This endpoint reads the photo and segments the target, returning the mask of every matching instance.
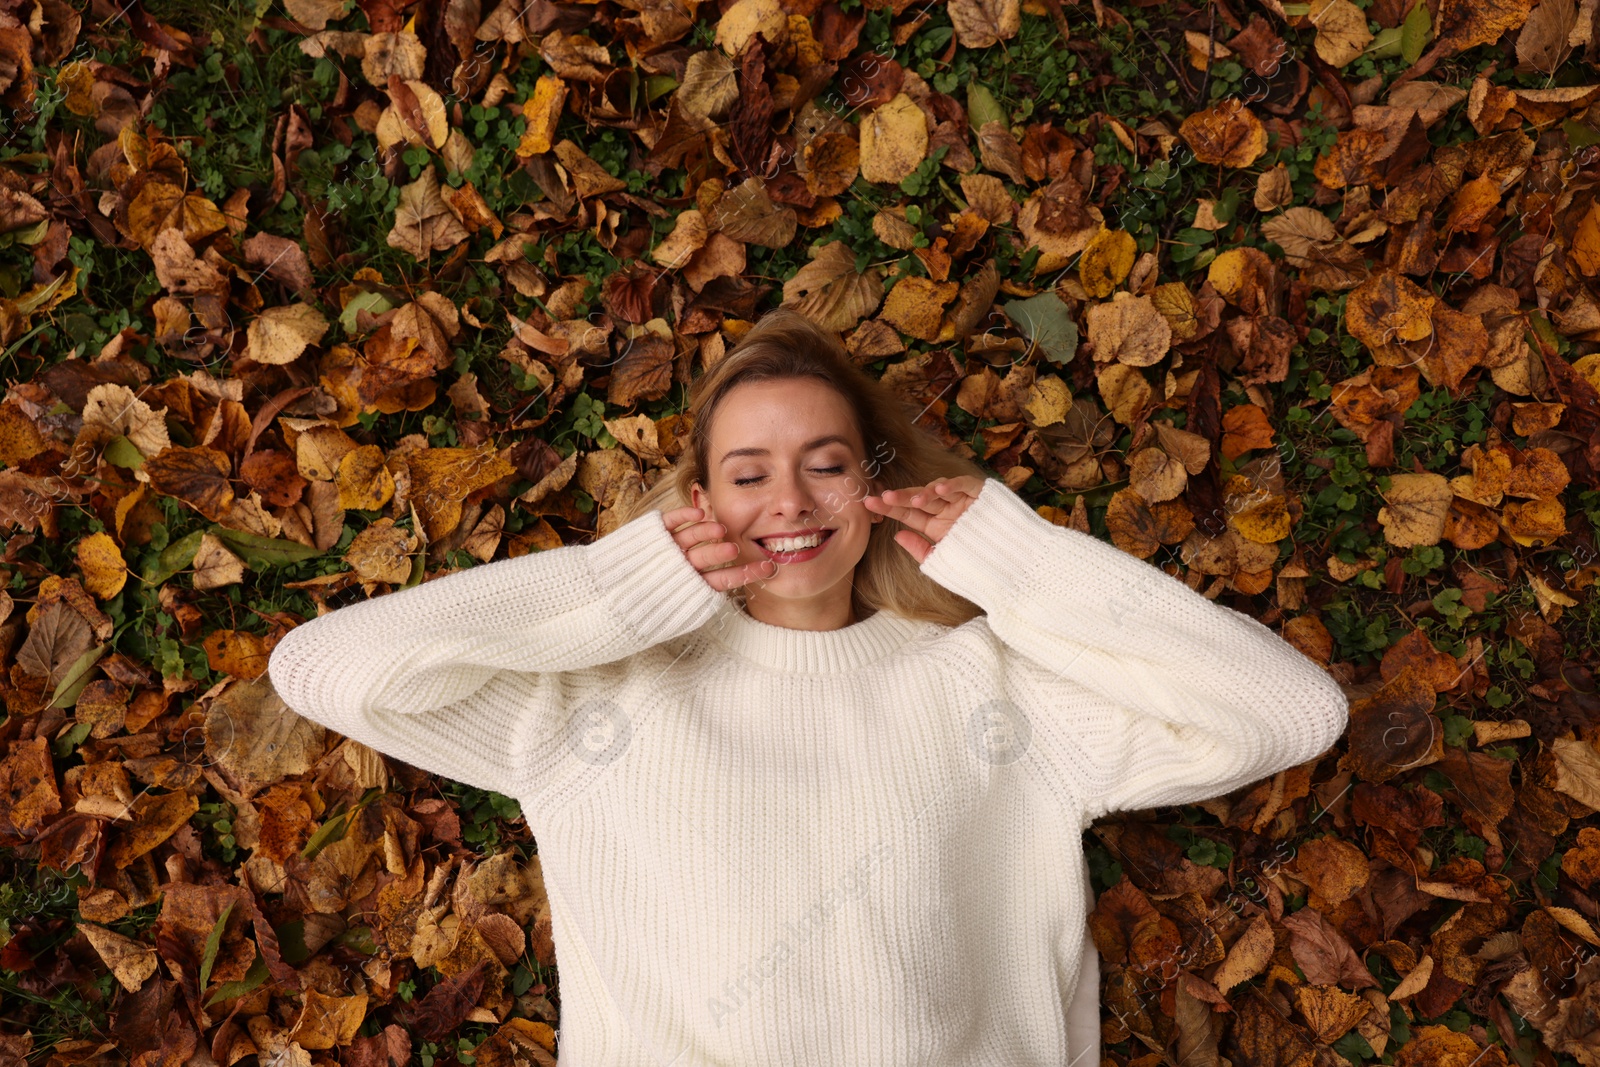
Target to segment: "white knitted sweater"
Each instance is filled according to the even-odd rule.
[[[1087,1051],[1083,1067],[1098,1067],[1099,1034],[1069,1033],[1067,1018],[1084,972],[1086,909],[1092,905],[1080,832],[1100,814],[1213,798],[1325,753],[1347,727],[1348,700],[1326,672],[1265,626],[1089,534],[1053,525],[993,477],[920,568],[987,612],[955,629],[882,611],[839,631],[797,631],[753,620],[695,571],[654,510],[596,541],[494,562],[326,614],[292,630],[270,655],[270,681],[295,712],[419,768],[517,798],[535,836],[551,904],[561,1000],[558,1056],[567,1067],[794,1067],[1062,1067]]]

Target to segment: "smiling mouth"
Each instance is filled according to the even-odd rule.
[[[825,545],[832,537],[834,530],[825,530],[822,535],[820,540],[816,545],[792,550],[781,550],[770,548],[759,540],[754,541],[761,550],[770,556],[780,558],[796,556],[816,551]]]

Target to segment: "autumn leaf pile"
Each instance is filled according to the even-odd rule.
[[[851,355],[915,406],[926,429],[1029,496],[1050,520],[1094,532],[1273,626],[1342,681],[1353,700],[1349,735],[1325,757],[1191,810],[1102,819],[1090,835],[1108,1058],[1133,1063],[1600,1065],[1600,701],[1594,678],[1600,467],[1600,89],[1595,0],[1391,0],[1113,7],[1095,1],[631,0],[306,0],[192,12],[180,4],[0,0],[0,537],[0,739],[0,1055],[7,1063],[553,1064],[560,992],[538,855],[505,798],[471,797],[287,712],[263,673],[272,645],[302,619],[449,572],[605,533],[685,446],[684,388],[774,305],[791,305],[844,336]],[[249,145],[194,93],[264,116]],[[284,85],[244,80],[269,59]]]

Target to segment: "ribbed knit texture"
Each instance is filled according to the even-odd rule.
[[[518,798],[536,838],[551,904],[562,1000],[558,1053],[565,1067],[747,1067],[812,1064],[913,1067],[1098,1067],[1099,1034],[1067,1033],[1067,1009],[1099,994],[1084,964],[1089,883],[1080,830],[1103,813],[1217,797],[1324,753],[1348,724],[1348,701],[1328,674],[1265,626],[1094,537],[1049,523],[999,480],[993,478],[922,564],[923,573],[988,612],[955,629],[881,612],[839,631],[796,631],[756,621],[704,582],[653,510],[599,540],[480,566],[307,621],[277,644],[268,667],[274,688],[297,713],[419,768]]]

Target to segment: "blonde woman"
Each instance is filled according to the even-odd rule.
[[[683,455],[604,538],[491,563],[329,613],[294,629],[272,652],[270,678],[289,707],[329,728],[428,771],[517,798],[535,836],[551,903],[560,999],[559,1058],[570,1067],[869,1065],[873,1067],[1098,1067],[1098,957],[1084,925],[1092,899],[1080,831],[1104,813],[1214,798],[1324,753],[1347,727],[1348,702],[1329,675],[1266,627],[1090,535],[1049,523],[1018,495],[915,425],[915,412],[851,362],[837,339],[792,311],[772,311],[691,387],[692,434]]]

